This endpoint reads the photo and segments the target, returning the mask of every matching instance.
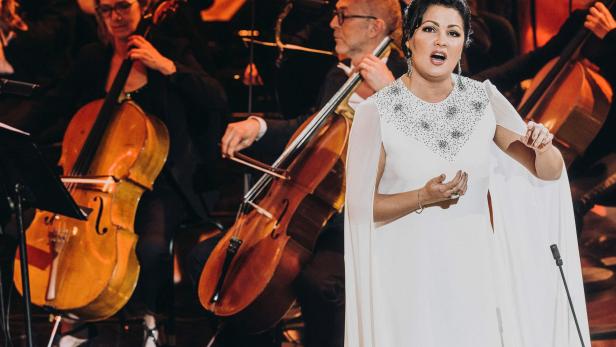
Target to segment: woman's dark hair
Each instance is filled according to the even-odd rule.
[[[412,37],[416,29],[422,24],[424,14],[430,6],[437,5],[454,9],[458,12],[463,20],[465,43],[466,48],[470,43],[470,35],[472,34],[471,25],[471,12],[470,8],[465,0],[412,0],[405,10],[403,22],[403,27],[402,48],[404,53],[407,58],[410,58],[411,53],[406,44]]]

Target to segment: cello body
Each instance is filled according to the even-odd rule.
[[[206,264],[199,283],[199,295],[202,305],[217,315],[226,317],[235,316],[234,321],[250,332],[259,332],[273,327],[291,307],[295,299],[292,283],[312,254],[316,237],[332,215],[342,209],[344,201],[344,157],[351,124],[350,120],[341,116],[333,116],[322,129],[321,133],[291,165],[289,171],[292,180],[278,180],[273,183],[267,194],[259,203],[260,208],[275,212],[274,219],[256,209],[240,217],[218,244]],[[222,275],[226,247],[236,232],[243,236],[242,250],[230,265],[222,291],[225,293],[220,302],[215,304],[209,301],[216,291],[216,279]]]
[[[361,77],[354,73],[321,110],[303,123],[293,136],[283,153],[273,165],[274,170],[284,167],[283,174],[276,178],[265,176],[257,182],[245,197],[235,222],[211,253],[201,274],[198,291],[200,302],[208,310],[218,316],[225,317],[235,325],[249,333],[256,333],[273,327],[291,307],[296,297],[293,282],[311,257],[321,231],[334,214],[341,211],[344,205],[345,183],[345,160],[353,113],[348,104],[348,99],[359,84]],[[373,53],[379,58],[389,53],[391,38],[385,38]],[[263,196],[256,199],[260,192],[265,192]],[[250,206],[252,210],[244,210]]]
[[[145,189],[151,190],[166,161],[169,148],[169,133],[161,120],[149,116],[134,102],[120,99],[134,62],[126,57],[119,68],[104,100],[95,100],[85,105],[73,116],[64,136],[59,164],[63,171],[63,182],[80,208],[87,214],[87,221],[82,221],[43,211],[36,211],[34,219],[27,231],[28,267],[31,299],[34,304],[82,321],[102,320],[114,314],[125,305],[135,289],[139,272],[139,265],[135,251],[137,236],[134,231],[134,222],[139,200]],[[134,33],[147,37],[153,24],[159,23],[178,9],[179,1],[168,0],[160,2],[150,1]],[[14,264],[14,283],[23,296],[19,252]]]
[[[560,150],[567,165],[571,164],[575,158],[582,155],[595,137],[603,125],[607,117],[612,99],[612,89],[606,79],[593,69],[586,60],[570,62],[556,78],[552,85],[526,116],[527,121],[531,120],[544,124],[554,135],[554,142]],[[543,67],[532,81],[522,100],[523,105],[557,62],[557,57]]]
[[[147,116],[134,102],[126,101],[118,105],[106,130],[102,135],[100,144],[93,153],[94,158],[84,173],[77,169],[78,160],[103,104],[103,100],[96,100],[82,107],[72,119],[64,136],[60,163],[65,177],[80,171],[73,184],[69,182],[69,191],[81,209],[89,214],[86,222],[43,211],[36,211],[35,218],[27,231],[28,263],[31,287],[31,299],[34,304],[64,313],[76,319],[92,321],[104,319],[114,314],[128,301],[135,287],[139,272],[139,266],[135,252],[137,236],[134,232],[134,221],[138,203],[142,193],[147,189],[151,189],[166,160],[169,144],[167,129],[160,120]],[[14,282],[18,290],[22,292],[19,258],[17,254],[14,267]]]
[[[559,57],[553,59],[545,65],[533,79],[530,87],[525,93],[518,109],[519,113],[527,121],[533,121],[544,124],[554,135],[554,143],[561,151],[565,163],[568,167],[576,158],[582,155],[598,133],[606,119],[609,110],[613,92],[608,81],[598,73],[588,60],[582,58],[581,53],[593,33],[589,30],[582,27],[563,49]],[[610,9],[614,6],[616,0],[605,1],[606,8]]]

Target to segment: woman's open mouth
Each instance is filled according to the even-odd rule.
[[[439,51],[435,51],[430,55],[430,59],[433,65],[440,65],[444,64],[447,58],[447,54],[445,52]]]

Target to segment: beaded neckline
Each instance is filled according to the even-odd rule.
[[[371,97],[375,102],[382,120],[404,134],[422,143],[430,150],[444,159],[453,162],[460,151],[470,138],[477,124],[482,117],[488,104],[488,98],[485,89],[481,83],[464,78],[463,89],[455,87],[446,99],[437,103],[432,103],[424,101],[413,94],[400,79],[391,85],[383,89]]]

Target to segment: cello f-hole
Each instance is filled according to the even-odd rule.
[[[93,201],[99,201],[99,205],[98,212],[95,225],[95,229],[97,234],[102,235],[106,234],[108,230],[109,229],[105,227],[101,229],[101,218],[104,207],[104,203],[102,198],[100,196],[96,196]]]

